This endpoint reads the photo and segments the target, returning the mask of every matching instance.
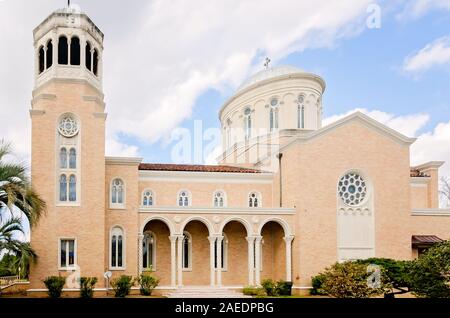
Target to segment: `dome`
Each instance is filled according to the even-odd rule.
[[[244,90],[246,88],[251,86],[256,83],[269,79],[291,74],[304,73],[304,71],[296,67],[292,66],[279,66],[271,68],[262,70],[252,76],[245,81],[238,89],[238,91]]]

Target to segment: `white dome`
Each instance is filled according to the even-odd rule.
[[[238,91],[240,91],[258,82],[260,82],[271,78],[275,78],[280,76],[299,73],[304,73],[304,71],[296,67],[292,66],[279,66],[273,68],[265,69],[255,74],[246,80],[238,89]]]

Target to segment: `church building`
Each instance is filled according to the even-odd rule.
[[[47,211],[31,234],[31,245],[39,257],[30,270],[30,294],[45,293],[44,279],[48,276],[94,276],[99,279],[95,289],[100,293],[108,287],[107,271],[114,278],[124,274],[136,277],[142,273],[150,273],[161,280],[155,293],[167,294],[191,288],[238,291],[244,287],[258,285],[266,278],[293,282],[293,293],[307,294],[311,287],[311,277],[337,261],[376,257],[412,260],[433,243],[450,238],[450,210],[439,209],[438,194],[439,169],[444,162],[434,161],[410,167],[410,146],[416,141],[358,112],[323,127],[322,120],[325,79],[291,66],[267,67],[246,80],[221,108],[219,114],[223,152],[217,165],[161,164],[144,162],[139,158],[105,156],[105,125],[107,118],[103,87],[103,33],[86,14],[66,7],[54,12],[34,29],[35,79],[30,111],[32,126],[32,154],[31,165],[33,186],[47,203]],[[76,287],[66,284],[65,292],[77,291]]]

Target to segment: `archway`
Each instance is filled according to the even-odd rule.
[[[142,234],[143,234],[140,257],[143,257],[140,261],[142,268],[142,274],[151,273],[156,277],[160,279],[160,286],[167,286],[171,284],[171,254],[170,231],[169,226],[161,220],[157,219],[154,219],[147,222],[143,228]]]
[[[234,286],[246,286],[248,283],[248,244],[246,238],[248,236],[246,227],[240,221],[232,220],[227,223],[223,228],[223,232],[224,239],[223,246],[224,250],[222,254],[224,268],[222,272],[222,281],[223,285]]]
[[[260,264],[261,268],[260,273],[261,280],[267,279],[280,280],[286,280],[286,264],[287,260],[286,255],[286,243],[284,238],[286,234],[281,224],[275,221],[269,221],[262,226],[261,233],[262,238],[261,243],[261,247]]]

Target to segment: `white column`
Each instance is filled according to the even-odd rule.
[[[208,239],[210,243],[210,285],[213,286],[215,285],[215,256],[214,249],[215,245],[216,237],[212,236],[209,236]]]
[[[222,242],[224,238],[223,236],[217,236],[217,279],[217,286],[219,286],[219,288],[222,284],[222,270],[221,266],[222,262]]]
[[[93,67],[94,51],[94,47],[91,47],[91,66],[90,70],[93,72],[94,71]]]
[[[177,235],[177,265],[178,283],[178,287],[182,287],[183,285],[182,280],[182,276],[183,266],[182,262],[183,256],[182,258],[183,245],[183,241],[184,235]]]
[[[68,61],[67,65],[71,65],[71,37],[67,37],[68,51]]]
[[[138,275],[141,275],[143,271],[143,242],[144,236],[143,234],[139,234],[138,237]]]
[[[171,247],[171,287],[175,287],[176,285],[176,246],[177,236],[169,236]]]
[[[261,246],[262,236],[256,236],[255,239],[255,257],[256,261],[255,272],[256,270],[255,277],[255,284],[256,286],[260,286],[260,282],[261,266]]]
[[[47,68],[47,46],[45,46],[43,47],[44,51],[44,72]]]
[[[288,236],[284,237],[286,250],[286,281],[291,282],[292,282],[292,241],[294,238],[293,234],[292,236]]]
[[[246,237],[246,239],[248,243],[248,284],[249,286],[253,286],[254,284],[254,251],[255,237],[249,236],[251,237]]]

